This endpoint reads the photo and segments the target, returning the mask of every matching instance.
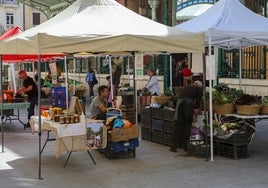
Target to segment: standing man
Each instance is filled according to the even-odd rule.
[[[107,99],[109,95],[109,88],[107,86],[103,85],[98,88],[98,90],[99,96],[96,96],[93,100],[90,107],[90,118],[95,119],[102,120],[106,120],[107,104],[108,103]]]
[[[170,149],[171,152],[177,152],[177,148],[183,148],[185,152],[186,150],[187,152],[187,143],[189,142],[192,124],[194,120],[195,123],[200,110],[200,104],[202,97],[202,82],[198,80],[196,81],[195,81],[193,85],[190,85],[183,88],[181,92],[178,101],[177,99],[176,110],[174,119],[175,127],[174,125],[173,141],[172,145]]]
[[[85,79],[88,84],[90,93],[90,97],[94,96],[94,80],[96,75],[95,74],[94,70],[93,70],[90,66],[86,75],[86,78]]]
[[[29,121],[32,115],[33,117],[34,113],[34,110],[35,106],[38,101],[38,91],[37,86],[35,82],[32,78],[28,76],[25,70],[20,70],[18,73],[18,79],[22,79],[23,81],[23,85],[16,93],[16,95],[19,94],[23,95],[26,94],[28,95],[28,102],[30,102],[30,106],[28,110],[28,123],[24,126],[26,127],[30,127]]]

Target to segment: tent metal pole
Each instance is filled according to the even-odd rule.
[[[41,165],[42,167],[41,160],[42,149],[41,142],[42,133],[41,124],[41,107],[40,109],[41,103],[41,75],[40,66],[41,58],[41,54],[38,54],[38,67],[37,65],[38,73],[38,84],[39,82],[38,87],[38,106],[37,104],[38,110],[38,123],[39,131],[38,129],[39,143],[39,154],[38,167],[39,165],[38,170],[39,168],[38,173],[38,177],[39,179],[43,179],[41,175]]]
[[[76,58],[74,56],[73,59],[73,81],[74,79],[73,88],[73,95],[75,95],[76,88],[75,81],[76,81],[75,78],[76,62]]]
[[[214,161],[213,156],[213,121],[212,123],[213,119],[212,104],[212,67],[211,63],[213,62],[212,60],[212,56],[211,41],[211,37],[210,32],[208,32],[209,38],[209,63],[208,61],[209,65],[209,110],[210,118],[209,116],[210,120],[209,118],[210,124],[210,139],[211,161]]]
[[[172,84],[173,86],[172,77],[173,79],[172,74],[172,57],[170,54],[170,91],[172,91]]]
[[[112,107],[116,107],[114,105],[114,91],[113,76],[113,71],[111,59],[111,56],[108,56],[109,60],[108,58],[109,62],[110,74],[110,79],[111,91],[110,89],[112,102]],[[107,59],[107,56],[106,57]]]
[[[4,151],[4,134],[3,121],[2,116],[3,118],[3,102],[1,102],[1,132],[2,148],[2,154]],[[2,54],[0,54],[0,72],[1,76],[0,81],[1,85],[1,89],[0,93],[2,97],[3,95],[3,86],[2,88],[3,84],[2,86],[3,81],[3,77],[2,72],[3,71],[2,68],[3,68],[2,65],[3,67],[2,58]]]
[[[239,88],[241,91],[242,87],[242,50],[240,46],[239,51]]]
[[[69,98],[68,89],[68,76],[67,61],[67,56],[64,56],[64,60],[65,74],[65,78],[66,92],[66,106],[67,112],[69,110],[69,106],[68,101],[69,103],[68,98]]]

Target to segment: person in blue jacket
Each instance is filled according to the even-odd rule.
[[[94,96],[94,79],[96,75],[95,74],[94,70],[93,70],[90,66],[86,75],[86,78],[85,79],[89,86],[90,96],[90,97]]]

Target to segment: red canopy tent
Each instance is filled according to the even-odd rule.
[[[38,55],[36,54],[3,54],[2,57],[2,61],[5,62],[12,62],[12,63],[16,62],[33,61],[38,61]],[[14,27],[12,28],[11,28],[2,35],[0,36],[0,40],[3,40],[20,33],[23,31],[18,27]],[[43,54],[42,53],[41,58],[42,61],[49,60],[65,56],[62,54]]]

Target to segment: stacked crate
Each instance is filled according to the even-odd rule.
[[[214,148],[215,154],[221,156],[234,159],[248,158],[249,156],[249,144],[251,140],[252,136],[255,131],[255,123],[250,121],[243,120],[236,118],[227,118],[222,120],[222,122],[235,122],[239,124],[239,125],[244,128],[231,135],[229,138],[225,139],[217,137],[214,137]]]
[[[152,141],[158,143],[162,144],[164,143],[163,130],[163,109],[161,108],[151,108],[152,114]]]
[[[164,108],[163,111],[163,144],[169,146],[173,145],[172,144],[172,142],[174,131],[174,121],[175,110],[170,108]]]
[[[141,110],[141,138],[146,140],[151,141],[152,139],[152,114],[151,109],[148,105],[148,107],[142,107]]]
[[[134,101],[133,94],[129,93],[131,94],[123,94],[121,95],[122,99],[122,102],[120,108],[122,112],[122,118],[127,120],[134,124],[136,123],[136,113],[134,105]]]

